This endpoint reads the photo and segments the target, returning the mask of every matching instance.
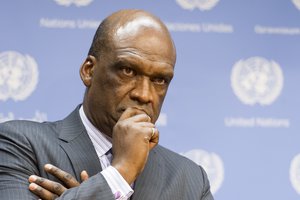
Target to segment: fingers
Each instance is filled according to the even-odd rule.
[[[149,142],[149,146],[150,150],[152,149],[158,144],[159,140],[159,132],[157,128],[151,128],[151,136]]]
[[[155,134],[157,131],[157,129],[153,127],[152,126],[151,131],[152,131],[150,139],[151,138],[155,135]]]
[[[136,122],[137,126],[138,124],[139,126],[145,128],[143,127],[148,128],[155,128],[155,125],[150,122]],[[126,123],[131,123],[131,121],[130,121]]]
[[[65,187],[61,184],[57,182],[52,181],[48,179],[36,176],[37,175],[31,175],[28,180],[30,181],[29,190],[38,196],[42,199],[46,200],[50,200],[55,199],[61,195],[67,188]],[[74,177],[73,177],[69,174],[52,165],[48,164],[47,163],[44,167],[46,171],[59,179],[69,188],[78,186],[79,184]],[[82,171],[80,176],[82,181],[86,181],[89,177],[88,173],[86,171]]]
[[[35,194],[41,199],[46,200],[53,200],[57,198],[59,196],[46,190],[34,183],[31,183],[29,186],[29,190]]]
[[[146,113],[147,112],[143,110],[138,108],[132,107],[130,107],[126,109],[122,114],[119,120],[120,121],[130,118],[134,122],[141,122],[139,121],[151,122],[151,117]]]
[[[157,133],[158,135],[158,130],[156,129],[154,125],[151,127],[152,126],[149,127],[148,125],[148,131],[149,129],[148,134],[145,135],[145,138],[149,141],[153,138],[154,138]]]
[[[82,171],[80,175],[81,177],[81,181],[85,181],[88,180],[89,176],[87,172],[85,170],[83,171]]]
[[[66,172],[50,164],[46,164],[44,167],[45,171],[51,174],[56,177],[63,182],[63,184],[69,188],[75,187],[80,185],[80,184],[73,176]]]
[[[63,193],[66,189],[65,187],[58,183],[33,175],[29,177],[30,186],[29,184],[29,190],[38,196],[42,199],[49,200],[55,199]]]

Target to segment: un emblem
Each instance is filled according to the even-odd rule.
[[[11,98],[16,101],[24,100],[35,90],[38,80],[38,69],[37,64],[33,58],[28,55],[24,56],[17,52],[11,51],[7,51],[0,54],[0,100],[6,101],[7,99]]]
[[[176,0],[177,3],[184,9],[191,10],[195,10],[193,9],[197,8],[202,11],[209,10],[213,8],[219,1],[220,0]]]
[[[300,10],[300,0],[292,0],[292,1],[296,7],[296,8]]]
[[[209,153],[203,150],[198,149],[194,149],[185,153],[182,153],[182,155],[190,159],[196,163],[197,164],[203,166],[203,167],[207,173],[209,181],[210,181],[211,191],[214,195],[221,186],[224,179],[224,170],[223,163],[221,159],[217,154],[213,153]]]
[[[66,6],[67,7],[73,4],[74,4],[78,7],[85,6],[89,5],[93,0],[54,0],[56,3],[62,6]]]
[[[292,185],[299,195],[300,193],[300,154],[299,154],[295,156],[292,161],[290,167],[290,180]]]
[[[245,104],[249,105],[253,105],[257,103],[261,105],[269,105],[274,102],[280,94],[283,87],[283,75],[282,71],[280,67],[277,63],[273,61],[269,61],[264,58],[260,57],[252,57],[245,60],[241,60],[236,63],[233,67],[231,75],[231,85],[234,92],[237,97]]]

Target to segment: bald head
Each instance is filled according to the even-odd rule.
[[[175,47],[168,30],[161,20],[152,14],[142,10],[121,10],[116,12],[104,19],[98,28],[95,35],[91,46],[89,51],[89,55],[92,55],[98,58],[105,52],[111,51],[114,44],[122,40],[125,40],[129,38],[136,37],[136,35],[141,33],[145,30],[149,30],[154,34],[162,36],[161,38],[166,42],[169,43],[169,48],[172,48],[174,52],[174,57],[176,57]]]

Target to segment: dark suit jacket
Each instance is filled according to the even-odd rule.
[[[84,199],[89,200],[94,199],[109,200],[113,200],[114,197],[106,181],[100,172],[101,166],[93,145],[89,138],[80,118],[78,108],[62,121],[40,123],[25,121],[13,121],[0,124],[0,199],[19,200],[37,199],[37,197],[28,190],[28,176],[35,174],[59,182],[55,177],[46,173],[42,168],[46,163],[50,163],[68,172],[80,180],[80,172],[85,169],[91,177],[79,186],[66,191],[61,197],[61,199]],[[135,183],[134,193],[131,199],[136,200],[197,200],[195,199],[209,200],[213,199],[209,189],[209,183],[206,174],[202,168],[185,158],[158,145],[151,151],[146,165],[144,170],[138,178]]]

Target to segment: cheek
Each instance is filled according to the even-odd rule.
[[[123,105],[124,104],[125,106],[128,100],[129,102],[130,97],[129,96],[130,92],[134,86],[134,81],[125,81],[121,79],[116,76],[111,76],[108,80],[107,78],[107,82],[103,88],[105,97],[103,98],[106,98],[108,102],[106,103],[112,107],[112,110],[116,111],[119,107]]]
[[[165,98],[166,93],[165,91],[161,91],[156,93],[155,92],[154,99],[154,103],[153,107],[155,108],[153,108],[154,110],[156,116],[157,114],[157,118],[159,114]]]
[[[167,88],[160,88],[155,90],[155,94],[158,104],[162,105],[165,98],[167,92]]]
[[[108,99],[108,101],[113,101],[117,96],[120,92],[120,89],[122,85],[120,81],[118,79],[116,75],[115,75],[111,72],[103,71],[101,75],[98,77],[97,78],[94,84],[95,84],[99,93],[101,93],[101,97],[100,98]]]

